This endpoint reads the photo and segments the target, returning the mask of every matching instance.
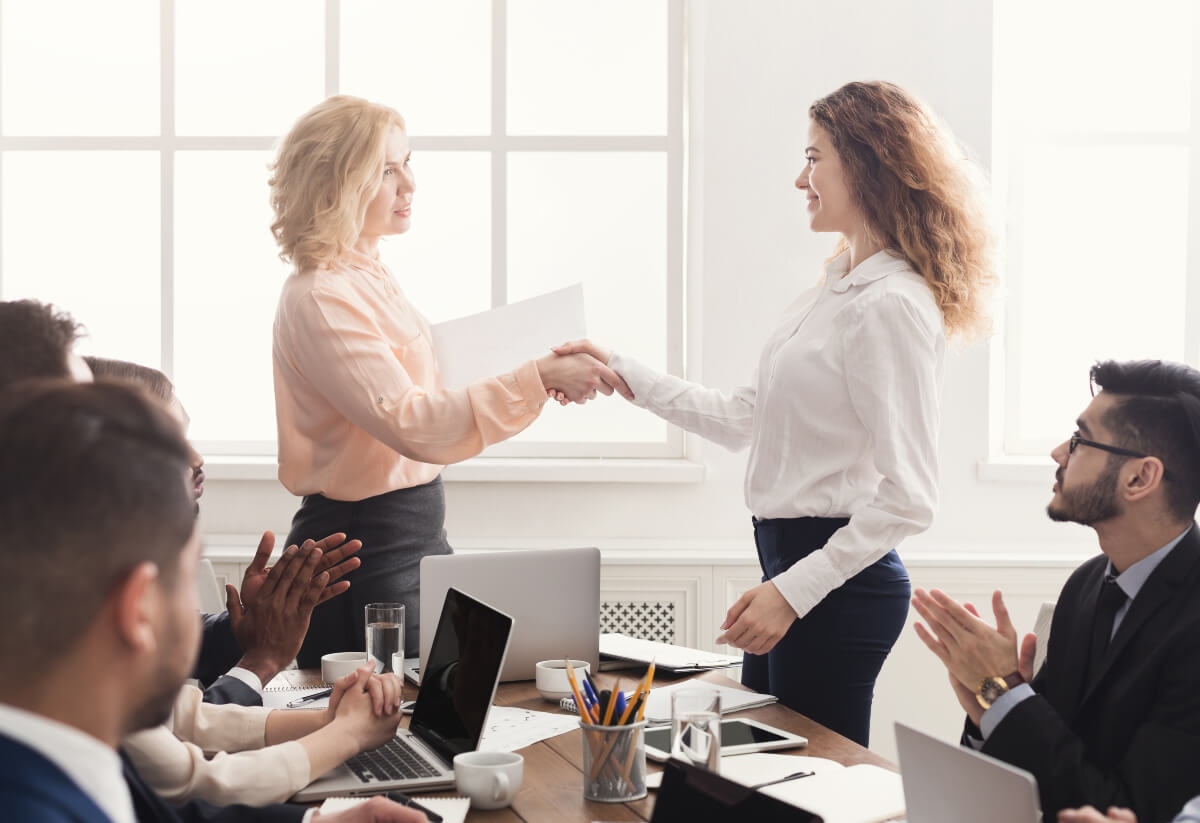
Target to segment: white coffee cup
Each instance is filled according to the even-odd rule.
[[[322,680],[328,684],[332,684],[342,677],[356,670],[367,663],[365,652],[339,652],[324,654],[321,659],[321,668]]]
[[[457,792],[470,799],[471,807],[477,809],[498,809],[510,805],[520,788],[523,776],[523,756],[510,752],[475,751],[462,753],[454,757],[453,763]]]
[[[566,665],[563,659],[552,659],[535,663],[535,687],[545,700],[556,702],[564,697],[573,697],[567,673]],[[588,661],[571,659],[570,663],[574,671],[579,689],[583,688],[579,682],[590,669]]]

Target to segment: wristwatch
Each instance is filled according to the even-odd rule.
[[[1025,681],[1018,672],[1014,672],[1006,676],[991,676],[984,679],[976,691],[976,698],[978,702],[985,710],[989,709],[996,700],[1010,689]]]

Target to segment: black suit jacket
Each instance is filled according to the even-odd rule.
[[[224,673],[236,664],[242,655],[242,650],[232,631],[228,611],[217,614],[206,614],[202,616],[202,640],[200,653],[193,671],[193,677],[199,680],[204,690],[203,701],[216,704],[235,704],[249,706],[262,706],[262,696],[252,688],[236,678],[228,676]]]
[[[0,819],[16,821],[37,821],[41,823],[111,823],[110,819],[81,788],[56,765],[38,752],[13,738],[0,734]]]
[[[1032,684],[1038,695],[1019,703],[993,731],[982,751],[1033,773],[1038,782],[1044,819],[1052,821],[1059,809],[1090,804],[1103,810],[1111,805],[1131,807],[1145,823],[1171,820],[1188,799],[1200,794],[1200,632],[1200,534],[1194,526],[1157,567],[1129,607],[1093,678],[1085,682],[1093,617],[1107,558],[1102,555],[1080,566],[1066,582],[1055,608],[1045,662]]]

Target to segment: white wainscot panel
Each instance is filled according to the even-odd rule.
[[[674,643],[695,648],[701,639],[698,630],[701,620],[700,615],[711,612],[712,568],[707,566],[663,565],[622,565],[605,563],[601,569],[601,604],[667,605],[675,613]]]

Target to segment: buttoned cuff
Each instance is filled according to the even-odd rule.
[[[538,413],[547,400],[546,388],[542,380],[535,361],[531,360],[523,364],[513,372],[517,386],[531,413]]]
[[[834,568],[827,552],[818,550],[797,561],[791,568],[771,579],[774,584],[795,612],[798,618],[802,618],[831,592],[845,582],[844,576]]]
[[[239,680],[261,695],[263,691],[263,685],[260,679],[256,674],[249,670],[239,666],[236,666],[228,670],[227,675]]]
[[[1021,683],[1001,695],[983,714],[979,726],[985,742],[1009,712],[1020,703],[1036,694],[1031,685],[1027,683]]]
[[[657,373],[652,369],[631,358],[625,357],[614,351],[611,355],[608,364],[611,369],[621,376],[634,394],[634,398],[631,402],[640,407],[647,407],[650,393],[657,379]]]

